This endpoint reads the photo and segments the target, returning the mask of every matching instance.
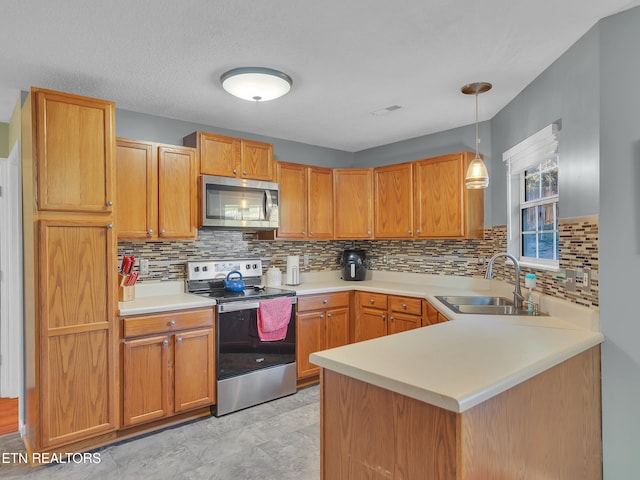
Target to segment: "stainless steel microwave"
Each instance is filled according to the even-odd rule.
[[[265,230],[273,230],[279,228],[279,184],[271,182],[215,176],[203,175],[201,185],[202,213],[202,226],[206,226],[227,229]]]

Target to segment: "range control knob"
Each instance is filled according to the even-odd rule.
[[[200,271],[200,267],[196,266],[194,268],[194,272],[198,272]]]
[[[207,266],[203,266],[202,268],[203,269],[201,270],[206,272],[208,269],[208,267]]]

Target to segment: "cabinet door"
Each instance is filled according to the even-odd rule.
[[[277,179],[280,185],[280,226],[277,233],[279,238],[302,239],[306,238],[307,234],[307,167],[303,165],[289,163],[277,162]]]
[[[405,163],[397,165],[376,168],[374,172],[375,200],[375,218],[374,233],[376,238],[413,238],[413,196],[412,163]]]
[[[319,374],[320,368],[309,361],[309,354],[323,350],[325,346],[325,311],[313,311],[311,312],[302,312],[297,314],[297,327],[296,331],[297,339],[297,378],[303,378]]]
[[[387,334],[392,334],[401,332],[421,327],[421,317],[414,315],[399,313],[390,313],[388,321],[388,329]]]
[[[157,166],[156,153],[153,144],[126,140],[118,138],[116,150],[116,200],[119,207],[116,210],[116,219],[117,235],[119,239],[145,239],[157,234],[158,199],[157,186]]]
[[[414,177],[416,193],[415,208],[417,236],[421,238],[436,237],[461,237],[465,234],[463,194],[464,184],[464,160],[462,154],[453,154],[420,161],[414,163]]]
[[[38,222],[38,307],[35,312],[40,324],[36,330],[40,336],[39,381],[40,388],[39,409],[42,447],[51,447],[85,439],[115,430],[118,426],[116,403],[117,394],[116,373],[116,344],[114,323],[115,249],[113,230],[107,219],[89,217],[76,220],[42,220]]]
[[[227,176],[235,176],[239,173],[241,149],[241,143],[239,139],[231,137],[209,133],[197,132],[200,157],[200,174]],[[191,143],[188,143],[189,146],[196,146]]]
[[[169,359],[171,346],[169,336],[165,335],[123,341],[123,426],[131,426],[165,417],[171,414],[169,401],[170,377]]]
[[[424,308],[426,313],[423,317],[422,324],[424,326],[433,325],[437,323],[446,322],[447,318],[443,315],[428,302],[424,300]]]
[[[159,146],[158,151],[158,234],[159,238],[197,238],[196,218],[197,214],[197,198],[195,160],[195,150],[187,147],[179,147]]]
[[[215,369],[214,332],[212,328],[182,332],[174,335],[174,383],[175,387],[174,396],[174,409],[176,413],[215,403]]]
[[[336,239],[368,239],[373,237],[373,169],[334,169],[334,233]]]
[[[113,188],[115,135],[114,120],[114,104],[110,102],[40,89],[32,89],[35,95],[34,108],[36,143],[38,147],[33,150],[36,156],[38,198],[38,209],[43,210],[90,212],[111,212],[114,198]]]
[[[357,342],[380,337],[387,335],[387,311],[384,310],[362,307],[357,312],[355,324],[355,336],[354,341]]]
[[[269,181],[273,181],[274,177],[273,145],[267,143],[245,140],[241,140],[241,164],[242,168],[240,177],[245,178]]]
[[[337,309],[327,310],[325,314],[325,348],[327,349],[341,346],[349,344],[349,308],[341,308]]]
[[[307,204],[308,210],[308,237],[315,239],[329,239],[333,238],[333,175],[333,170],[328,168],[316,167],[308,167],[308,200]]]

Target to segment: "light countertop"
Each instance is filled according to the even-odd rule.
[[[204,307],[209,307],[215,305],[215,300],[210,298],[200,296],[184,292],[184,282],[178,281],[147,281],[135,285],[135,300],[124,302],[119,302],[119,315],[122,316],[163,312]]]
[[[549,316],[502,316],[455,314],[434,297],[438,295],[498,295],[511,298],[513,286],[499,281],[460,277],[374,272],[369,279],[359,282],[343,282],[333,273],[304,279],[301,285],[293,287],[299,295],[358,290],[425,298],[451,321],[311,354],[310,360],[317,365],[377,386],[456,412],[463,412],[508,389],[604,341],[604,337],[599,330],[599,311],[542,295],[536,295],[535,299]]]

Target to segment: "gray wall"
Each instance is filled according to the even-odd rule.
[[[280,139],[268,137],[211,126],[144,114],[125,110],[116,109],[116,136],[126,138],[178,145],[182,145],[182,138],[198,130],[206,131],[271,143],[274,145],[274,156],[276,160],[335,168],[353,166],[354,158],[353,153]]]
[[[636,479],[640,474],[640,315],[637,308],[638,286],[637,273],[640,269],[640,146],[640,94],[637,87],[640,82],[640,62],[638,54],[640,43],[640,7],[603,20],[600,24],[601,39],[600,150],[600,293],[602,330],[606,337],[603,347],[602,369],[604,470],[606,479]]]
[[[505,225],[507,216],[506,195],[506,168],[502,160],[502,153],[555,120],[561,119],[562,128],[559,134],[559,160],[560,168],[559,179],[560,213],[561,219],[599,213],[599,35],[597,26],[592,29],[558,59],[492,119],[492,203],[493,225]]]

